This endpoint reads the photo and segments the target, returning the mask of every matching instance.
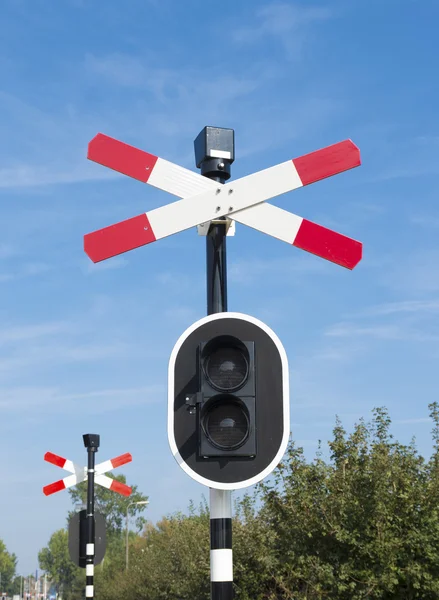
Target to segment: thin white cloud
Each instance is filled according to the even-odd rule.
[[[201,318],[195,309],[189,306],[175,306],[165,309],[164,314],[165,319],[171,319],[176,321],[181,322],[187,323],[188,326],[198,318]]]
[[[211,108],[225,102],[233,101],[242,96],[252,93],[262,85],[267,78],[273,78],[273,73],[268,69],[250,74],[246,77],[235,77],[233,73],[212,78],[210,71],[189,67],[176,69],[157,66],[157,60],[146,57],[116,53],[108,55],[98,56],[88,54],[85,59],[85,70],[94,78],[99,77],[114,85],[149,90],[152,100],[156,101],[155,110],[159,109],[161,105],[167,105],[170,101],[175,111],[175,103],[186,112],[188,107],[195,107],[194,99],[201,98]],[[168,132],[171,136],[179,132],[183,123],[180,123],[180,129],[176,131],[172,127]],[[172,119],[167,118],[165,123],[173,123]]]
[[[68,333],[74,331],[74,327],[73,324],[67,321],[55,321],[45,323],[8,327],[0,328],[0,345],[4,345],[8,343],[14,343],[33,340],[40,340],[46,337]]]
[[[69,168],[68,164],[53,164],[49,167],[42,165],[24,164],[8,168],[0,168],[0,189],[33,187],[49,185],[79,183],[89,181],[97,181],[121,177],[121,175],[109,169],[96,169],[95,166],[87,164],[84,151],[81,157],[79,151],[77,161],[83,161],[85,165]]]
[[[282,44],[289,59],[297,58],[300,54],[301,49],[307,38],[307,28],[314,23],[327,20],[333,16],[332,12],[327,8],[319,7],[306,7],[291,3],[274,3],[263,7],[256,12],[256,19],[253,25],[236,28],[232,33],[232,39],[236,42],[242,44],[257,44],[266,37],[273,37]]]
[[[439,229],[439,217],[434,217],[436,216],[429,214],[431,215],[414,215],[410,217],[410,222],[416,225],[419,225],[426,228],[431,229]]]
[[[18,251],[13,245],[4,243],[0,243],[0,260],[2,260],[10,258],[17,255]]]
[[[48,272],[52,269],[51,265],[41,262],[36,262],[34,263],[28,263],[22,264],[15,270],[11,272],[0,273],[0,283],[5,283],[10,281],[19,279],[23,279],[27,277],[38,276]]]
[[[47,368],[53,369],[56,365],[65,364],[84,363],[119,358],[125,358],[135,351],[132,345],[127,342],[116,342],[109,343],[72,343],[62,342],[47,344],[42,343],[20,347],[0,358],[0,373],[5,377],[15,376],[24,370]]]
[[[433,334],[406,327],[399,325],[380,325],[360,326],[354,323],[339,323],[329,328],[325,331],[325,335],[329,337],[357,338],[360,337],[373,338],[383,340],[401,340],[423,342],[431,341],[435,342],[439,341],[439,334]]]
[[[244,285],[252,283],[258,282],[272,276],[277,277],[281,274],[286,277],[288,274],[313,275],[316,273],[329,273],[324,262],[320,259],[315,261],[314,257],[302,255],[302,256],[282,258],[265,259],[243,259],[232,262],[229,269],[229,279],[235,283]]]
[[[143,62],[134,56],[116,53],[99,57],[89,53],[85,57],[85,70],[94,76],[98,75],[120,86],[125,86],[144,87],[148,81],[151,86],[151,81],[148,76],[147,69],[147,61]]]
[[[352,348],[347,348],[344,346],[339,347],[332,347],[324,348],[318,351],[314,356],[315,359],[321,361],[328,361],[336,363],[344,363],[347,361],[351,361],[354,357],[354,353]]]
[[[401,425],[406,424],[410,425],[414,424],[431,423],[433,422],[431,418],[427,417],[423,417],[419,418],[412,418],[396,420],[394,422]]]
[[[349,315],[352,317],[364,317],[387,316],[405,313],[412,313],[419,316],[422,314],[427,315],[435,314],[439,312],[439,300],[409,300],[405,301],[386,303],[366,308],[356,313]]]
[[[6,125],[4,134],[9,134],[10,141],[0,154],[1,163],[0,172],[0,189],[24,188],[58,184],[63,184],[106,179],[119,176],[114,172],[106,169],[98,169],[86,159],[88,141],[96,132],[96,118],[72,109],[72,107],[63,103],[58,110],[43,110],[13,95],[0,91],[0,106]]]
[[[437,162],[433,164],[418,164],[410,165],[405,163],[400,165],[390,166],[385,170],[367,179],[371,183],[376,183],[385,181],[389,181],[397,179],[409,179],[439,174],[439,166]]]
[[[393,325],[383,325],[361,326],[351,323],[341,323],[334,325],[326,330],[325,335],[331,337],[357,337],[362,336],[373,337],[381,339],[401,339],[402,333],[398,327]]]
[[[246,70],[245,76],[232,67],[228,72],[213,78],[209,69],[196,67],[192,65],[180,68],[161,67],[159,58],[146,55],[129,55],[117,53],[99,56],[88,54],[84,64],[85,75],[93,85],[106,85],[133,89],[134,98],[138,97],[134,111],[143,111],[140,118],[130,115],[130,122],[124,121],[123,128],[127,133],[127,139],[136,146],[136,139],[155,140],[159,147],[165,144],[169,153],[169,137],[174,148],[179,140],[191,139],[205,122],[230,123],[231,114],[235,121],[240,113],[244,113],[241,137],[245,137],[245,128],[251,129],[254,144],[254,121],[247,126],[249,110],[253,115],[255,107],[250,99],[250,107],[246,109],[247,99],[258,93],[262,97],[267,92],[272,95],[273,83],[284,74],[277,64],[271,61],[253,62]],[[256,112],[270,112],[270,118],[273,122],[273,110],[265,110],[265,102],[260,102]],[[179,150],[174,159],[183,164],[185,150]],[[260,128],[263,117],[259,113],[255,117]],[[290,130],[282,117],[282,131]],[[165,158],[173,161],[172,151]],[[187,158],[193,164],[192,152]],[[320,118],[313,112],[313,120]],[[272,127],[272,138],[277,133]],[[296,108],[293,116],[298,120]],[[264,132],[260,130],[260,137],[264,137]],[[241,148],[247,143],[241,141]],[[129,124],[135,122],[135,127]]]
[[[367,171],[368,175],[367,181],[372,183],[400,179],[407,179],[439,174],[438,154],[439,150],[437,138],[430,136],[419,136],[412,138],[403,137],[400,130],[396,129],[393,136],[384,130],[384,134],[388,137],[378,139],[379,133],[376,137],[373,147],[369,147],[369,154],[373,151],[375,164]]]
[[[85,272],[89,274],[94,274],[103,271],[113,270],[122,268],[128,265],[129,261],[127,257],[121,256],[117,256],[107,260],[103,261],[99,263],[94,263],[89,260],[83,262]]]
[[[165,395],[165,386],[158,384],[144,387],[130,388],[118,388],[100,389],[92,391],[75,393],[69,393],[53,387],[28,387],[0,388],[0,406],[4,411],[15,412],[25,410],[27,414],[45,409],[58,413],[69,413],[80,410],[80,406],[87,406],[87,412],[95,414],[124,409],[129,406],[148,404],[161,401]]]
[[[383,285],[399,292],[403,292],[406,297],[424,298],[428,294],[433,294],[437,295],[439,291],[439,270],[436,268],[439,263],[439,252],[436,246],[424,246],[422,249],[413,251],[405,257],[395,257],[393,268],[386,271],[385,276],[382,281]]]

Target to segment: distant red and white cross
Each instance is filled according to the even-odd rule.
[[[87,467],[81,467],[69,460],[48,451],[44,456],[44,460],[73,474],[43,487],[43,493],[47,496],[78,484],[88,480]],[[132,456],[129,452],[115,458],[103,462],[95,466],[95,483],[120,494],[124,496],[131,496],[132,488],[103,474],[107,472],[132,461]]]
[[[359,166],[361,162],[359,150],[350,139],[224,184],[219,183],[161,158],[99,133],[89,142],[88,159],[138,180],[168,192],[183,199],[88,234],[84,236],[84,249],[93,262],[98,262],[182,231],[225,216],[346,268],[353,269],[362,258],[362,243],[270,204],[266,200]]]

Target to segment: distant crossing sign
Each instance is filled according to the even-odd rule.
[[[269,199],[354,168],[361,164],[359,149],[350,139],[271,167],[234,181],[222,184],[156,156],[100,133],[88,144],[88,159],[177,196],[183,199],[88,234],[84,236],[84,249],[93,262],[99,262],[187,229],[225,217],[246,225],[346,268],[353,269],[362,258],[362,246],[360,242],[287,211],[267,203]]]
[[[49,452],[44,455],[44,460],[73,474],[43,487],[43,493],[47,496],[71,487],[87,480],[88,478],[87,467],[82,467],[65,458]],[[95,483],[100,485],[124,496],[131,496],[132,488],[103,474],[107,472],[132,461],[132,456],[129,452],[115,458],[103,462],[95,466]]]

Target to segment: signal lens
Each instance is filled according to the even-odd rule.
[[[245,346],[240,347],[238,344],[222,343],[211,347],[205,350],[204,370],[207,378],[210,384],[219,391],[228,392],[234,391],[243,386],[247,379],[249,373],[248,352]]]
[[[203,420],[203,427],[206,435],[212,444],[221,449],[226,450],[232,450],[237,448],[243,444],[249,435],[249,417],[246,407],[238,400],[233,397],[226,397],[215,398],[208,403]]]

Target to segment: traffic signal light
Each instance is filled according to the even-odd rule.
[[[177,342],[170,356],[168,382],[168,437],[171,449],[178,463],[193,479],[212,488],[225,489],[237,489],[251,485],[267,476],[280,461],[287,446],[289,434],[289,379],[286,353],[276,334],[264,323],[247,315],[236,313],[219,313],[201,319],[188,328]]]

